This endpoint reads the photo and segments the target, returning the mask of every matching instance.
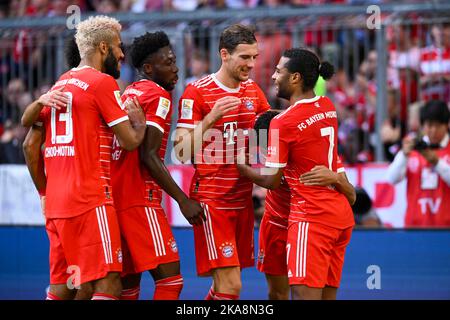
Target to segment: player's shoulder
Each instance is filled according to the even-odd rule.
[[[141,95],[143,95],[147,97],[160,96],[170,99],[171,96],[170,93],[161,86],[155,82],[150,80],[144,79],[133,83],[134,85],[135,90],[136,90],[140,91],[138,93],[142,92]]]
[[[213,78],[212,74],[208,74],[210,75],[207,75],[198,80],[191,83],[186,87],[186,90],[197,91],[201,91],[206,89],[215,83],[213,79]]]

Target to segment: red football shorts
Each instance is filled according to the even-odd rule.
[[[322,224],[309,222],[289,222],[287,244],[288,266],[288,276],[290,285],[305,285],[309,287],[322,288],[326,286],[339,287],[344,260],[345,251],[351,237],[352,227],[345,229],[336,229]]]
[[[161,206],[157,207],[134,207],[124,210],[118,211],[118,218],[122,239],[122,244],[124,256],[123,269],[123,275],[128,274],[140,273],[149,270],[155,269],[159,265],[179,261],[178,248],[165,214]]]
[[[243,209],[216,209],[212,203],[202,203],[206,217],[206,219],[201,226],[193,226],[194,232],[197,272],[201,276],[206,276],[211,274],[211,270],[217,268],[237,266],[244,268],[254,266],[254,215],[252,203]]]
[[[266,215],[264,215],[261,221],[259,233],[259,248],[257,268],[261,272],[271,275],[280,276],[287,276],[287,261],[286,254],[287,232],[287,226],[275,221]]]
[[[78,216],[70,218],[61,218],[47,219],[46,224],[46,230],[49,238],[50,246],[50,284],[63,284],[70,280],[75,285],[82,284],[87,282],[104,278],[110,272],[118,272],[122,271],[122,254],[119,227],[115,210],[112,206],[107,205],[98,207]]]

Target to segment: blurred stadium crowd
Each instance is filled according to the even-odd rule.
[[[367,28],[366,15],[306,17],[266,18],[255,21],[248,19],[246,23],[254,24],[257,31],[260,54],[252,77],[262,88],[274,108],[286,108],[286,103],[275,98],[271,78],[276,62],[284,49],[294,46],[306,46],[313,49],[336,66],[337,72],[333,79],[326,84],[319,80],[315,90],[317,94],[330,96],[338,109],[340,125],[339,133],[340,155],[348,165],[375,161],[374,150],[377,144],[384,144],[384,160],[391,161],[399,148],[402,137],[407,133],[418,129],[418,111],[423,102],[436,98],[450,102],[450,12],[421,13],[412,11],[406,13],[382,13],[382,20],[386,27],[384,35],[386,54],[380,61],[380,54],[376,49],[375,31]],[[26,133],[19,120],[24,109],[32,101],[48,90],[53,82],[65,68],[61,49],[64,43],[59,40],[72,37],[63,24],[55,27],[31,28],[0,28],[0,163],[24,163],[21,145]],[[0,2],[0,20],[7,18],[26,19],[30,17],[39,17],[48,19],[67,16],[66,10],[69,5],[76,4],[81,8],[82,13],[93,12],[105,14],[192,11],[200,8],[226,11],[230,9],[261,8],[267,7],[271,10],[332,4],[346,5],[384,3],[388,1],[330,0],[168,0],[83,0],[75,1],[53,0],[13,0]],[[224,21],[199,21],[187,22],[172,20],[165,25],[149,25],[151,29],[178,30],[184,25],[182,41],[184,57],[178,56],[183,82],[180,87],[215,69],[213,58],[212,29]],[[378,133],[375,124],[377,109],[377,89],[376,74],[381,68],[385,68],[387,76],[387,95],[384,121]],[[124,21],[125,39],[128,31],[130,38],[149,26],[135,21]],[[120,82],[122,89],[134,80],[134,69],[124,62]],[[422,1],[400,1],[414,4]]]

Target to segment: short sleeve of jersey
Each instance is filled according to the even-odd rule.
[[[101,83],[96,90],[95,95],[95,99],[100,113],[103,118],[109,127],[112,127],[124,121],[128,120],[128,116],[123,107],[121,99],[120,90],[116,82],[113,78],[108,76],[103,78]]]
[[[51,111],[50,107],[44,107],[40,112],[38,118],[34,124],[37,126],[42,127],[44,124],[46,120],[49,116]]]
[[[337,173],[340,173],[345,172],[345,169],[341,160],[339,156],[337,156]]]
[[[164,134],[164,128],[168,118],[170,118],[171,114],[171,110],[172,106],[170,94],[164,90],[160,90],[157,95],[147,96],[142,96],[142,99],[140,99],[140,103],[142,107],[145,112],[147,126],[153,126],[160,130]]]
[[[257,93],[258,99],[258,104],[256,112],[257,115],[261,114],[267,111],[271,108],[269,104],[265,95],[259,86],[254,83],[255,88]]]
[[[266,167],[281,168],[285,167],[287,165],[289,153],[289,138],[290,136],[286,127],[286,126],[281,119],[276,117],[272,120],[270,124],[269,133],[268,152],[265,165]]]
[[[194,128],[197,123],[203,120],[204,116],[203,114],[202,107],[204,105],[204,101],[199,92],[197,88],[192,85],[188,85],[179,102],[179,116],[178,120],[177,127]]]

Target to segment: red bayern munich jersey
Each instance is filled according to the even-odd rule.
[[[267,215],[270,220],[271,221],[287,227],[290,209],[291,193],[288,185],[283,175],[280,186],[274,190],[267,190],[265,201],[265,210],[264,215]],[[338,156],[337,168],[337,172],[344,172],[345,170],[339,157]]]
[[[162,197],[162,190],[158,184],[153,179],[145,166],[140,160],[139,149],[131,151],[127,151],[121,148],[116,138],[114,138],[111,169],[112,173],[112,181],[114,193],[114,199],[116,210],[122,210],[136,206],[150,206],[160,204]],[[133,83],[127,87],[122,96],[123,103],[127,99],[136,96],[145,114],[147,126],[153,126],[162,132],[163,136],[159,152],[161,160],[164,161],[167,143],[171,125],[172,103],[170,93],[154,82],[149,80],[142,80]]]
[[[210,141],[217,139],[215,143],[205,141],[200,152],[196,155],[194,160],[195,173],[192,181],[190,193],[192,198],[206,203],[213,202],[218,209],[241,209],[247,206],[251,198],[252,182],[248,179],[240,175],[235,164],[236,150],[245,147],[245,139],[241,138],[248,134],[248,130],[253,127],[256,115],[267,111],[270,107],[263,93],[252,79],[240,83],[240,87],[235,89],[229,88],[218,81],[215,74],[211,74],[187,86],[180,100],[179,107],[179,118],[177,127],[194,128],[211,110],[218,99],[227,96],[234,96],[241,99],[242,103],[237,110],[229,113],[215,123],[210,133],[219,133],[219,137],[215,136]]]
[[[408,203],[405,218],[405,226],[409,227],[411,226],[424,227],[435,226],[446,227],[450,226],[450,202],[449,200],[450,188],[423,156],[420,155],[417,151],[413,150],[408,157],[407,164],[407,172],[406,170]],[[434,150],[441,161],[450,162],[450,144],[448,141],[446,147],[439,149]]]
[[[51,90],[55,90],[63,87],[70,101],[66,109],[57,110],[46,106],[41,112],[40,118],[44,125],[46,134],[44,156],[47,178],[46,201],[45,213],[47,218],[68,218],[80,215],[96,207],[107,204],[113,204],[110,176],[110,169],[111,147],[113,135],[110,127],[129,119],[122,107],[119,88],[113,77],[87,66],[72,69],[61,76]]]
[[[300,176],[304,173],[308,172],[317,165],[323,165],[338,173],[337,136],[338,125],[336,109],[330,100],[326,97],[317,96],[311,99],[300,100],[272,120],[270,125],[269,136],[268,155],[266,161],[266,167],[284,168],[284,175],[291,191],[291,205],[289,217],[290,221],[304,221],[321,223],[336,228],[346,228],[354,225],[354,220],[352,210],[345,196],[331,187],[313,186],[305,186],[300,183]]]
[[[442,79],[445,76],[450,76],[450,46],[444,48],[440,48],[433,46],[422,48],[420,58],[420,71],[424,76],[431,75],[440,75]],[[450,100],[450,83],[447,81],[439,81],[439,80],[427,85],[421,89],[422,99],[426,101],[434,99],[438,99],[446,101]]]

